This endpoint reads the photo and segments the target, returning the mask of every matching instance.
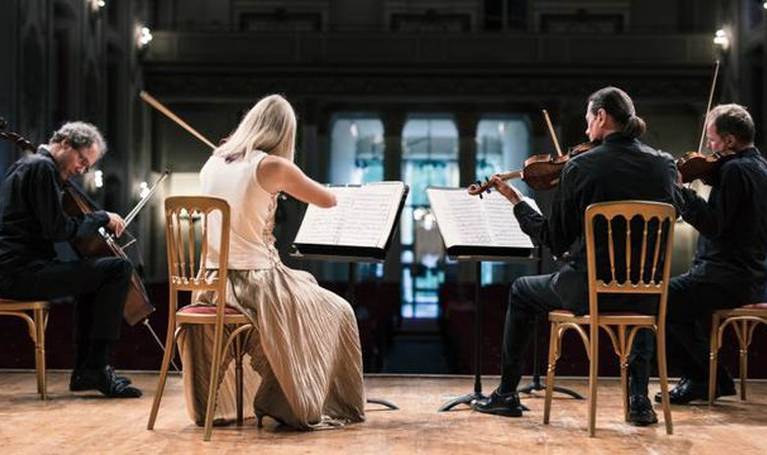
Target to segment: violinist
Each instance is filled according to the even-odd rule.
[[[524,356],[532,336],[533,325],[537,317],[544,316],[551,310],[564,309],[579,315],[588,313],[588,288],[584,230],[584,216],[587,206],[597,202],[629,199],[671,202],[676,178],[676,168],[671,156],[653,149],[637,140],[646,130],[645,122],[636,115],[633,101],[622,89],[607,86],[589,96],[586,112],[587,134],[590,141],[601,144],[568,160],[561,172],[548,217],[542,216],[523,200],[520,192],[496,176],[491,179],[494,187],[508,199],[523,231],[538,243],[548,247],[556,257],[569,250],[571,254],[565,265],[557,273],[519,278],[512,282],[503,335],[501,380],[497,389],[485,400],[476,401],[474,409],[480,412],[515,417],[521,416],[523,409],[516,391],[520,379]],[[647,386],[652,350],[639,350],[645,358],[637,358],[632,351],[630,371],[630,422],[637,425],[646,425],[658,422],[647,393]],[[611,305],[620,305],[624,309],[642,308],[641,302],[625,302],[626,297],[617,296],[615,301],[600,298],[600,306],[609,311]]]
[[[102,226],[119,237],[126,225],[119,215],[104,211],[97,211],[74,218],[65,213],[62,206],[62,191],[70,178],[88,171],[105,154],[106,146],[100,132],[92,125],[80,121],[65,124],[53,134],[48,144],[38,147],[38,153],[25,156],[10,166],[0,188],[0,297],[21,300],[46,300],[71,296],[76,298],[75,311],[75,365],[70,381],[70,391],[96,390],[108,397],[119,398],[141,397],[141,391],[130,385],[130,380],[116,375],[108,360],[110,349],[119,339],[125,298],[131,278],[132,266],[128,261],[114,256],[65,262],[56,259],[54,243],[96,234]]]
[[[729,104],[716,106],[707,116],[705,129],[710,149],[720,155],[718,166],[708,180],[712,185],[708,201],[702,198],[693,190],[679,186],[677,205],[683,219],[700,232],[695,258],[689,271],[671,279],[669,286],[668,306],[669,362],[682,371],[681,379],[675,388],[670,391],[671,404],[687,404],[693,400],[707,400],[709,337],[712,312],[718,309],[734,308],[763,301],[767,271],[765,256],[767,252],[767,162],[754,145],[755,129],[751,116],[742,105]],[[716,396],[735,395],[733,380],[723,368],[719,366]]]

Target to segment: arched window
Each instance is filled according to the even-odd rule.
[[[383,122],[374,116],[362,113],[336,114],[331,121],[331,153],[330,184],[361,184],[383,180],[384,171],[383,167],[384,149],[383,132]],[[383,277],[385,266],[381,263],[358,265],[358,272],[360,279],[370,278],[379,279]]]
[[[531,147],[531,140],[530,127],[526,117],[509,115],[489,115],[482,118],[477,127],[477,147],[476,174],[479,179],[483,179],[497,173],[521,168],[525,159],[530,155]],[[482,284],[504,282],[509,265],[501,263],[492,263],[484,262],[482,266],[481,280]],[[525,194],[530,195],[530,189],[523,183],[516,181],[514,186]],[[513,209],[509,205],[509,210]]]
[[[459,183],[458,148],[458,131],[451,116],[444,114],[411,116],[405,124],[402,135],[402,180],[411,187],[401,219],[402,263],[402,317],[435,318],[439,313],[438,290],[445,277],[441,238],[434,222],[425,190],[430,186],[456,187]]]
[[[359,184],[383,180],[383,124],[377,117],[362,114],[343,114],[333,117],[331,129],[331,157],[330,182],[336,184]]]

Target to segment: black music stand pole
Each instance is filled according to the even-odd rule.
[[[530,394],[534,391],[541,391],[546,389],[545,383],[541,380],[541,376],[539,358],[539,335],[540,317],[535,318],[533,333],[533,375],[532,382],[525,386],[518,388],[517,392],[520,393]],[[554,386],[553,390],[570,396],[575,399],[584,399],[581,395],[576,392],[564,387]],[[542,249],[539,245],[538,250],[538,258],[537,271],[538,275],[542,275]]]
[[[347,297],[352,308],[356,310],[356,290],[355,290],[357,278],[357,268],[358,262],[348,262],[348,279],[349,287],[347,293]],[[367,403],[379,404],[393,410],[397,410],[400,408],[388,400],[374,398],[368,398],[365,399]]]
[[[482,325],[482,304],[480,299],[481,281],[481,269],[482,261],[477,259],[476,264],[475,291],[474,300],[475,306],[474,329],[475,373],[474,392],[458,397],[442,405],[437,412],[442,412],[447,411],[460,404],[470,405],[473,401],[487,398],[482,394],[481,375]]]

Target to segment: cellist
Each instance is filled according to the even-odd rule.
[[[118,376],[108,362],[110,350],[119,339],[124,305],[132,273],[132,265],[126,260],[115,257],[92,258],[69,262],[57,261],[53,243],[96,234],[102,226],[119,237],[125,228],[125,222],[118,214],[104,211],[95,211],[79,217],[72,217],[65,213],[62,204],[62,189],[70,178],[86,173],[106,152],[105,141],[96,127],[85,122],[71,122],[65,124],[51,136],[48,144],[39,147],[38,153],[24,156],[10,166],[0,188],[0,297],[21,300],[44,300],[72,296],[76,297],[75,314],[75,365],[69,385],[71,391],[97,390],[109,398],[137,398],[142,394],[127,378]]]
[[[643,200],[671,202],[677,173],[675,164],[671,156],[653,149],[637,140],[646,131],[645,123],[636,113],[633,101],[622,89],[606,87],[595,92],[589,97],[585,115],[587,124],[586,133],[590,141],[602,143],[589,151],[573,157],[565,164],[555,191],[549,216],[542,216],[523,200],[519,192],[496,175],[491,180],[495,188],[508,199],[523,231],[539,244],[549,247],[554,255],[560,256],[569,249],[571,256],[559,272],[546,275],[520,277],[512,283],[504,328],[500,385],[487,399],[476,402],[473,407],[480,412],[513,417],[521,417],[523,409],[516,391],[520,380],[524,356],[528,347],[536,318],[556,309],[565,309],[579,315],[588,313],[588,289],[584,232],[584,216],[587,206],[596,202],[620,200]],[[633,358],[630,367],[630,422],[636,425],[646,425],[658,422],[647,393],[650,358]],[[601,308],[609,310],[609,305],[620,304],[624,310],[638,302],[600,300]],[[637,305],[637,310],[648,307]],[[649,354],[644,348],[640,353]]]

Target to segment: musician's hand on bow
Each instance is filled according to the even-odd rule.
[[[112,232],[113,232],[116,237],[120,237],[125,229],[125,222],[123,218],[119,215],[111,212],[106,212],[109,217],[109,221],[106,227]]]
[[[523,196],[515,187],[507,183],[497,174],[492,176],[490,180],[491,186],[495,188],[499,192],[507,198],[514,205],[522,201]]]

